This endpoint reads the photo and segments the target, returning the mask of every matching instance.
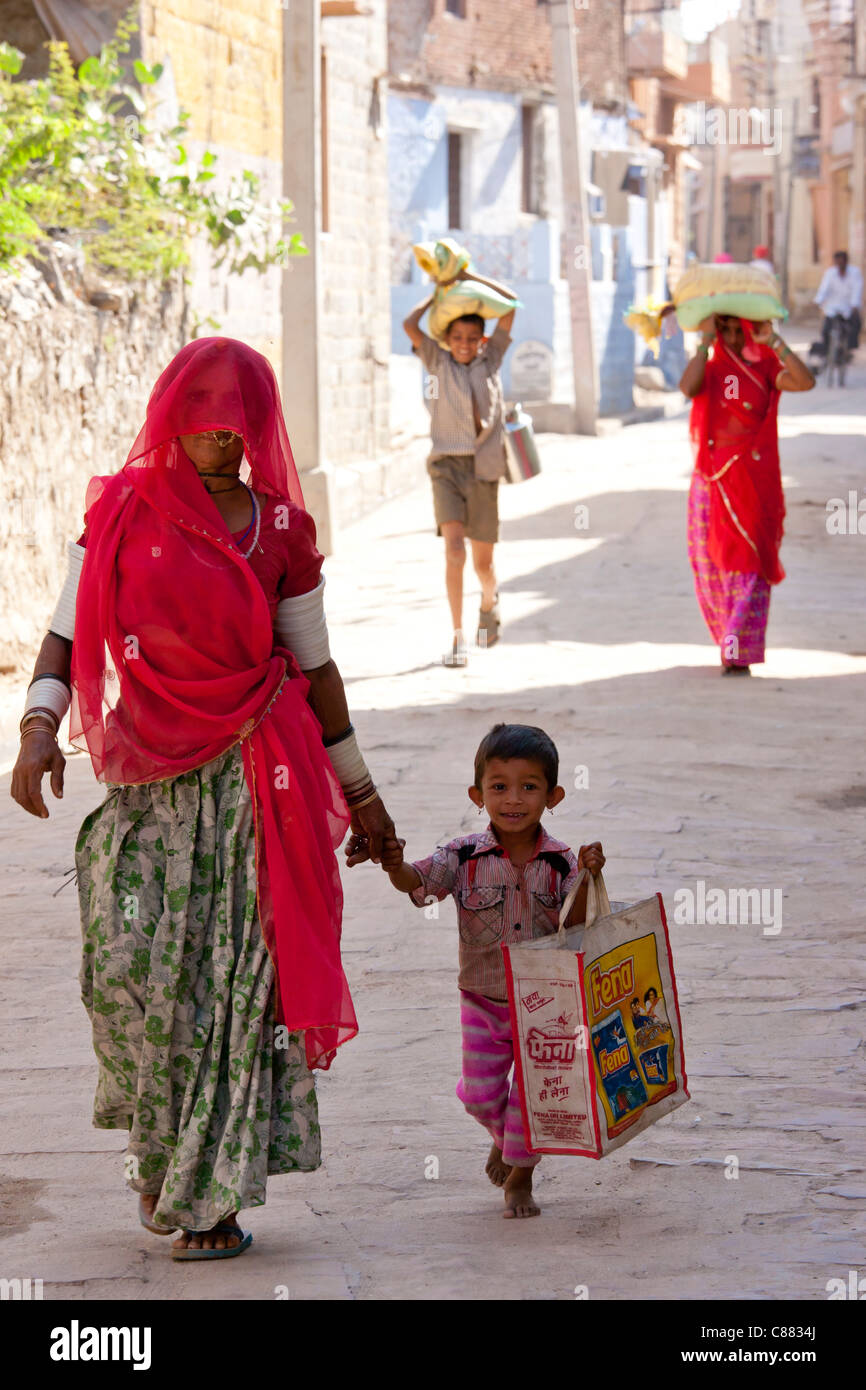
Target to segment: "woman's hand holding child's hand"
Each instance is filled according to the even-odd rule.
[[[600,842],[594,842],[580,848],[578,855],[578,868],[587,868],[593,877],[597,877],[605,864],[606,859]]]
[[[387,872],[399,869],[404,861],[403,850],[406,842],[402,839],[393,836],[384,838],[383,851],[381,860],[382,868]]]

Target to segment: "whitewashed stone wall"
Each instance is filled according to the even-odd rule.
[[[343,468],[366,460],[381,461],[389,447],[390,282],[387,247],[388,203],[386,123],[387,38],[385,0],[373,0],[368,17],[324,19],[321,30],[327,65],[327,140],[329,228],[321,241],[323,297],[322,332],[324,456],[337,467],[337,489],[344,487]]]
[[[91,476],[118,471],[143,421],[147,398],[156,377],[188,338],[186,295],[181,281],[164,290],[149,286],[101,292],[85,283],[74,253],[62,244],[54,246],[42,271],[29,263],[19,278],[0,272],[0,494],[4,498],[0,521],[0,673],[28,669],[45,631],[66,568],[65,543],[81,534],[86,484]],[[87,302],[88,295],[104,305],[101,309]]]

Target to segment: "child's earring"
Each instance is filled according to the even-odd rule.
[[[478,814],[482,816],[484,809],[483,804],[482,806],[478,808]]]

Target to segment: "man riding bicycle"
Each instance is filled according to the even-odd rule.
[[[847,251],[835,252],[833,259],[834,265],[826,270],[814,300],[823,310],[822,340],[825,356],[828,349],[831,325],[834,318],[839,315],[845,320],[848,350],[852,351],[858,346],[861,327],[861,310],[863,291],[863,278],[858,266],[850,265]]]

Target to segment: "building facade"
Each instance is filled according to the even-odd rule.
[[[507,396],[529,403],[540,427],[572,428],[574,388],[567,279],[562,259],[563,203],[556,96],[547,5],[527,0],[389,0],[389,164],[392,351],[409,353],[401,322],[429,283],[414,261],[412,244],[448,235],[467,246],[481,272],[510,284],[521,301],[502,378]],[[584,151],[590,155],[585,174],[589,192],[592,319],[602,415],[619,413],[631,407],[635,344],[621,317],[636,294],[636,278],[644,269],[647,239],[646,146],[629,128],[623,0],[603,0],[575,11]]]
[[[217,331],[245,340],[269,357],[281,382],[289,432],[324,549],[333,547],[337,524],[378,499],[383,458],[389,449],[389,303],[386,129],[385,124],[387,48],[385,0],[292,0],[291,6],[272,0],[139,0],[139,31],[133,55],[164,70],[153,91],[156,119],[171,126],[181,110],[189,113],[188,156],[195,161],[206,148],[217,155],[217,179],[226,181],[248,169],[258,177],[264,199],[290,198],[296,205],[294,225],[309,247],[309,256],[292,259],[288,268],[232,275],[213,268],[205,247],[194,247],[190,291],[193,319],[199,334]],[[4,0],[3,36],[26,52],[23,80],[47,71],[46,41],[65,39],[76,64],[101,48],[129,8],[128,0]]]

